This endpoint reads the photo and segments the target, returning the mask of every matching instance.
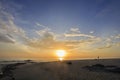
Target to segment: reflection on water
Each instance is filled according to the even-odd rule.
[[[59,58],[60,61],[63,61],[63,58]]]

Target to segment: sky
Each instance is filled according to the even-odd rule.
[[[100,55],[100,58],[120,58],[120,21],[120,0],[0,0],[0,58],[3,59],[25,59],[23,58],[32,59],[43,59],[47,60],[50,59],[57,58],[55,51],[58,50],[65,50],[66,54],[65,59],[75,59],[80,58],[78,59],[87,58],[95,58]]]

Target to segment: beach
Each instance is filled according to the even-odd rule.
[[[5,78],[8,77],[10,76],[6,76],[0,79],[3,80],[9,80],[7,79],[14,80],[120,80],[120,72],[116,71],[118,72],[112,71],[106,71],[105,69],[114,70],[119,69],[120,67],[120,59],[100,59],[102,60],[97,61],[99,60],[76,60],[62,61],[46,62],[38,62],[30,63],[20,64],[14,65],[14,68],[16,65],[16,69],[13,69],[12,72],[13,75],[11,76],[14,78]],[[91,66],[89,67],[93,69],[91,70],[90,70],[84,67],[89,66]],[[104,67],[104,71],[103,68],[101,66],[101,65],[107,67]],[[113,69],[114,68],[116,69]]]

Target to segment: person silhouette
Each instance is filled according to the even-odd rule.
[[[97,58],[99,61],[99,56]]]

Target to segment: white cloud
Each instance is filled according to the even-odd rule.
[[[45,29],[37,30],[36,33],[41,36],[42,36],[47,33],[52,33],[49,28],[43,28]]]
[[[95,33],[93,32],[95,31],[90,31],[91,34]]]
[[[86,37],[91,38],[95,38],[95,36],[84,34],[77,34],[71,33],[73,34],[63,34],[67,37]]]
[[[37,22],[36,21],[36,25],[41,27],[45,28],[47,27],[43,25]]]
[[[83,37],[94,38],[96,37],[91,35],[80,33],[80,32],[79,28],[71,28],[68,32],[64,33],[64,36],[67,37]]]
[[[11,43],[9,42],[13,43],[17,41],[18,40],[20,39],[16,39],[19,37],[22,38],[26,38],[25,31],[21,28],[17,26],[14,22],[14,18],[11,13],[8,12],[0,9],[0,42],[7,42]]]
[[[80,33],[80,32],[79,28],[70,28],[70,32],[75,33]]]

